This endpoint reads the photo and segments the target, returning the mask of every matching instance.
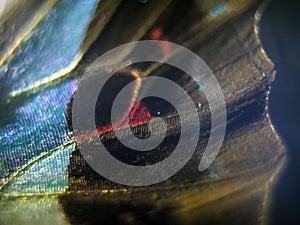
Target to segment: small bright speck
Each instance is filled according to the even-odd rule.
[[[214,8],[213,6],[213,8],[210,12],[210,16],[215,17],[222,13],[223,13],[223,12],[227,7],[225,3],[223,2],[218,3]]]

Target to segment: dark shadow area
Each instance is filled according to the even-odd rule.
[[[61,199],[61,203],[63,204],[65,213],[68,215],[68,220],[73,224],[91,224],[89,225],[98,224],[107,224],[124,225],[128,224],[132,225],[153,224],[176,224],[176,220],[169,214],[173,209],[166,207],[158,208],[151,203],[143,202],[142,203],[126,201],[122,201],[114,203],[113,201],[98,199],[94,197],[90,198],[84,197],[85,198],[73,196],[73,200],[66,198]]]
[[[300,68],[299,64],[300,54],[300,25],[299,2],[295,1],[286,1],[274,0],[269,5],[263,15],[261,23],[261,40],[264,48],[271,59],[274,63],[277,74],[275,81],[272,83],[269,108],[272,121],[288,149],[288,162],[276,187],[274,193],[271,220],[271,225],[294,224],[300,224],[299,206],[300,198],[300,148],[300,133],[299,129],[300,125],[300,106],[299,102],[300,96]]]

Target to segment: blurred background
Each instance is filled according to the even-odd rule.
[[[269,57],[274,62],[277,73],[276,80],[271,84],[270,102],[269,109],[272,121],[278,133],[279,133],[288,149],[288,162],[275,189],[273,200],[272,215],[272,225],[277,225],[300,224],[300,215],[299,211],[300,195],[300,129],[300,71],[300,24],[299,1],[288,1],[272,0],[262,16],[260,34],[262,44]]]

